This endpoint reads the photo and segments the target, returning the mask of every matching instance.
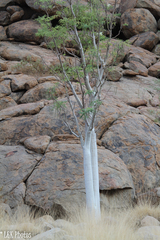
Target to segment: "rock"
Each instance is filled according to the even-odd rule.
[[[146,227],[142,227],[137,230],[137,236],[146,240],[157,240],[159,239],[160,231],[160,227],[158,226],[144,226]]]
[[[147,101],[143,99],[132,99],[128,102],[127,103],[127,104],[133,107],[146,106],[147,105]]]
[[[121,78],[123,74],[122,73],[122,69],[119,67],[113,67],[109,69],[108,68],[107,75],[107,80],[111,81],[115,81],[115,82],[119,80],[121,79],[119,78]]]
[[[159,95],[155,95],[150,101],[150,103],[152,107],[156,107],[160,106],[160,99]]]
[[[9,4],[10,3],[15,2],[19,4],[22,4],[26,1],[22,0],[1,0],[0,3],[0,8],[2,8]]]
[[[160,44],[157,44],[152,51],[153,53],[160,56]]]
[[[67,228],[73,229],[75,227],[73,223],[70,222],[63,219],[58,219],[54,221],[54,227],[59,228],[66,231],[69,229]]]
[[[19,11],[23,10],[20,6],[14,5],[10,6],[9,5],[6,9],[8,13],[9,11],[10,15],[11,15],[15,13],[15,12],[19,12]]]
[[[114,122],[107,132],[103,135],[102,139],[102,145],[113,152],[119,155],[119,156],[124,162],[127,166],[132,176],[135,188],[137,192],[141,192],[145,189],[151,189],[160,184],[160,171],[158,166],[160,165],[160,145],[159,141],[160,135],[160,128],[154,123],[146,117],[142,115],[134,114],[130,114],[121,118]]]
[[[5,219],[13,217],[12,216],[12,211],[9,205],[5,203],[0,203],[0,216],[3,220],[3,217]]]
[[[160,222],[155,218],[151,216],[148,216],[144,217],[141,221],[141,225],[142,227],[147,226],[159,226],[160,224]]]
[[[129,39],[129,41],[130,41],[134,42],[132,44],[137,47],[137,46],[140,47],[141,47],[150,51],[152,50],[159,41],[159,39],[157,35],[153,32],[146,32],[136,35]]]
[[[36,170],[32,174],[27,181],[27,187],[26,196],[25,200],[27,204],[32,205],[36,205],[45,209],[48,210],[56,215],[55,218],[64,216],[76,211],[78,206],[84,206],[85,202],[85,193],[82,150],[79,144],[68,144],[64,142],[52,142],[49,146],[43,160]],[[132,189],[133,187],[132,180],[129,173],[126,169],[126,166],[122,162],[119,157],[111,152],[102,148],[98,149],[99,162],[100,184],[100,190],[110,190],[115,189],[115,193],[116,195],[116,190],[121,189],[122,193],[126,188],[129,190],[126,200],[123,199],[123,202],[119,202],[119,206],[130,204],[132,200]]]
[[[33,42],[39,43],[43,40],[41,39],[43,38],[36,36],[36,34],[40,28],[40,24],[37,22],[33,20],[24,20],[13,23],[10,25],[9,26],[7,32],[8,30],[8,35],[10,38],[14,38],[17,41],[26,42],[30,42],[35,41]]]
[[[0,41],[6,40],[7,38],[6,32],[3,26],[0,26]]]
[[[6,11],[0,11],[0,25],[4,26],[9,24],[10,22],[10,14]]]
[[[135,9],[129,9],[124,12],[121,17],[121,21],[122,31],[126,38],[129,38],[137,34],[142,33],[147,31],[148,33],[149,31],[156,32],[157,30],[157,24],[156,20],[153,15],[149,12],[149,10],[141,8],[137,8]]]
[[[18,91],[24,90],[28,90],[36,86],[38,83],[35,77],[30,76],[23,74],[20,74],[16,75],[6,75],[3,77],[1,78],[5,80],[6,79],[10,79],[11,81],[11,89],[13,92]]]
[[[37,235],[30,239],[33,240],[51,240],[55,239],[56,240],[61,239],[62,236],[66,234],[66,232],[61,230],[62,229],[56,228],[54,228],[50,230],[43,233],[41,233]]]
[[[160,29],[160,18],[157,23],[157,27],[159,31]]]
[[[38,83],[43,83],[47,81],[55,82],[54,81],[56,82],[61,80],[59,78],[58,76],[43,76],[45,77],[40,77],[37,79]]]
[[[41,102],[31,103],[23,104],[15,106],[9,107],[6,109],[1,110],[0,113],[0,121],[1,121],[8,118],[15,117],[23,115],[27,115],[28,114],[30,115],[38,113],[44,106],[44,101],[39,101]]]
[[[48,146],[50,142],[50,138],[51,139],[49,136],[34,136],[36,137],[27,138],[24,142],[24,146],[29,149],[35,152],[43,154],[44,152],[45,154],[46,149]]]
[[[147,78],[148,74],[148,70],[144,65],[139,62],[135,61],[130,61],[129,64],[129,68],[134,71],[138,73],[139,75],[146,76]]]
[[[20,11],[18,11],[12,14],[10,18],[11,23],[21,20],[22,16],[24,15],[24,11],[22,10]]]
[[[148,73],[149,75],[154,77],[159,78],[160,76],[160,62],[158,62],[156,63],[150,67],[149,66]]]
[[[5,59],[13,61],[18,61],[22,60],[27,61],[27,58],[30,64],[33,60],[33,62],[37,62],[37,64],[42,63],[47,65],[48,66],[52,65],[57,66],[61,65],[60,64],[56,54],[53,53],[52,50],[42,48],[38,46],[31,45],[22,43],[12,43],[3,41],[3,42],[0,43],[0,56]],[[65,57],[65,61],[63,57],[62,60],[62,62],[66,61],[72,66],[78,66],[80,62],[78,61],[80,60],[75,60],[75,58],[71,57]],[[41,75],[41,72],[38,73]]]
[[[61,96],[65,93],[65,89],[63,85],[62,84],[58,84],[54,81],[52,82],[46,82],[39,84],[33,88],[27,91],[22,97],[19,101],[21,103],[33,102],[38,101],[42,99],[47,99],[52,98],[52,99],[56,96]]]
[[[128,51],[125,57],[125,60],[129,62],[132,61],[137,61],[137,62],[142,64],[148,68],[153,64],[157,62],[157,57],[156,55],[152,53],[147,50],[143,49],[139,47],[137,47],[131,46],[128,50]]]
[[[138,75],[138,73],[132,70],[128,69],[124,70],[123,71],[123,75],[126,76],[134,76]]]
[[[0,195],[2,202],[4,198],[5,202],[8,197],[9,200],[11,196],[13,201],[16,201],[17,204],[17,199],[14,199],[14,194],[10,196],[10,194],[13,190],[15,194],[16,191],[20,192],[19,193],[24,191],[19,189],[15,189],[21,183],[22,183],[27,179],[34,169],[37,164],[40,160],[42,156],[38,154],[30,154],[26,152],[24,147],[22,146],[6,146],[2,145],[4,146],[0,146],[0,161],[1,165],[0,174],[0,190],[1,188]],[[20,193],[20,204],[22,200],[22,195]],[[16,203],[12,202],[12,205]],[[16,197],[18,196],[17,194]]]
[[[36,219],[35,218],[34,224],[38,226],[40,228],[44,230],[42,231],[47,231],[53,228],[54,228],[54,222],[53,218],[49,215],[45,215],[41,217],[40,217]]]
[[[7,96],[11,94],[11,90],[9,85],[8,82],[9,81],[3,81],[1,82],[0,83],[0,98]]]
[[[135,8],[136,4],[137,1],[135,0],[129,1],[131,0],[121,0],[120,5],[120,13],[123,14],[126,10],[130,9]]]
[[[156,0],[151,0],[153,1],[147,0],[137,0],[137,2],[136,7],[139,8],[143,8],[147,9],[153,14],[155,18],[159,18],[160,16],[160,2]]]
[[[9,96],[17,103],[19,103],[19,99],[22,97],[25,92],[26,91],[21,91],[19,92],[12,92]]]
[[[8,69],[7,62],[0,59],[0,73],[2,71],[6,71]],[[3,78],[0,78],[0,82],[3,81]]]
[[[10,107],[15,106],[17,105],[15,101],[9,96],[1,98],[0,99],[0,111],[3,109]]]
[[[139,107],[139,109],[140,113],[144,115],[150,119],[158,125],[160,126],[160,116],[159,118],[160,114],[160,110],[159,108],[151,107]]]
[[[26,191],[26,187],[24,182],[21,182],[19,185],[10,192],[2,197],[2,200],[9,205],[12,209],[24,204],[25,193]]]

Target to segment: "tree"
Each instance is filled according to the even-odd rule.
[[[115,22],[115,13],[117,1],[115,0],[114,6],[109,5],[103,0],[88,0],[85,5],[77,0],[68,0],[64,1],[60,1],[61,9],[53,16],[49,16],[47,10],[45,15],[38,19],[41,25],[38,35],[44,37],[48,47],[56,53],[59,59],[60,67],[53,67],[53,71],[60,75],[60,78],[65,88],[66,97],[76,124],[77,132],[73,131],[66,118],[64,119],[64,123],[68,126],[72,134],[79,137],[83,151],[85,184],[86,194],[86,203],[88,211],[95,214],[96,218],[100,217],[100,203],[99,184],[98,161],[97,145],[96,140],[96,135],[94,126],[97,113],[102,102],[101,99],[101,90],[107,79],[107,70],[110,66],[107,66],[107,59],[109,55],[109,49],[111,44],[112,32]],[[59,113],[63,111],[65,107],[64,102],[58,101],[54,93],[55,107]],[[76,111],[74,104],[70,97],[68,88],[70,89],[79,107],[79,111]],[[76,80],[80,84],[81,95],[77,94],[72,80]],[[106,50],[105,55],[102,56],[101,51],[101,40],[105,40]],[[73,56],[76,64],[71,66],[67,60],[67,55]],[[85,133],[83,136],[81,129],[79,119],[83,119],[85,126]],[[39,3],[43,4],[50,3],[50,0],[39,0]],[[54,27],[51,25],[56,18],[60,22]],[[75,47],[74,50],[65,46],[71,44]],[[104,35],[107,27],[108,39]],[[112,13],[108,12],[109,8],[112,8]],[[116,52],[115,57],[118,56]]]

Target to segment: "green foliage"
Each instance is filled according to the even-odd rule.
[[[124,23],[123,26],[128,26],[128,23]]]

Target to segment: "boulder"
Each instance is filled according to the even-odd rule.
[[[7,38],[6,32],[3,26],[0,26],[0,41],[8,39]]]
[[[115,82],[119,80],[121,79],[119,78],[121,78],[123,74],[122,73],[122,69],[119,67],[113,67],[109,69],[108,68],[107,75],[107,80],[111,81],[115,81]]]
[[[29,138],[25,138],[23,142],[24,146],[29,149],[35,152],[39,153],[44,154],[49,144],[51,139],[50,136],[44,135],[42,136],[37,136]]]
[[[31,103],[23,104],[10,107],[9,107],[6,109],[1,110],[0,113],[0,121],[1,121],[8,118],[15,117],[23,115],[28,115],[26,114],[30,115],[38,113],[44,106],[45,105],[44,101],[39,101],[41,102]]]
[[[102,139],[102,145],[113,152],[119,155],[119,156],[124,162],[127,166],[132,176],[135,188],[137,192],[141,192],[146,189],[151,189],[160,184],[160,141],[159,143],[160,135],[160,128],[148,118],[142,115],[134,114],[130,114],[120,118],[114,122],[107,132],[103,135]]]
[[[150,103],[152,107],[156,107],[160,106],[160,98],[158,94],[155,94],[150,101]]]
[[[27,42],[34,42],[39,43],[43,40],[41,39],[43,38],[36,36],[36,34],[40,28],[40,24],[37,22],[33,20],[24,20],[20,21],[10,24],[7,30],[8,35],[10,38],[14,38],[16,41]],[[20,13],[22,12],[19,12],[20,16],[21,15]]]
[[[133,1],[127,0],[121,0],[120,3],[120,8],[119,6],[120,10],[120,13],[123,14],[126,10],[130,9],[135,8],[137,0],[131,0]]]
[[[40,154],[32,153],[27,153],[27,152],[23,146],[0,146],[0,162],[1,166],[0,171],[0,190],[1,188],[0,194],[1,200],[2,202],[7,200],[7,201],[13,205],[15,204],[22,203],[22,195],[24,199],[24,195],[25,191],[23,182],[27,179],[34,169],[42,157]],[[19,201],[17,198],[19,195]],[[16,201],[15,203],[13,202]]]
[[[147,0],[137,0],[137,3],[135,7],[138,8],[143,8],[147,9],[153,14],[155,18],[160,18],[160,2],[157,0],[151,0],[153,1]]]
[[[160,18],[157,23],[157,27],[159,31],[160,29]]]
[[[0,83],[0,98],[7,96],[11,94],[10,83],[9,81],[3,81],[1,82]]]
[[[35,77],[30,76],[22,74],[17,74],[19,75],[6,75],[3,77],[1,78],[5,80],[6,79],[10,79],[11,83],[11,89],[13,92],[18,91],[24,90],[28,90],[36,86],[38,83]]]
[[[142,33],[148,31],[156,32],[157,30],[157,24],[156,20],[153,15],[149,12],[149,10],[141,8],[137,8],[135,9],[129,9],[124,12],[121,17],[121,21],[122,31],[126,38],[129,38],[137,34]]]
[[[10,107],[18,105],[16,103],[10,96],[5,96],[7,97],[0,98],[0,111],[3,109]]]
[[[57,96],[62,96],[65,92],[65,87],[61,84],[59,82],[59,84],[54,81],[52,82],[46,82],[39,84],[33,88],[27,91],[22,97],[19,101],[21,103],[25,103],[38,101],[42,99],[49,99],[49,98],[53,99]]]
[[[159,56],[160,56],[160,44],[157,44],[152,51],[154,53]]]
[[[150,67],[149,66],[148,73],[148,74],[154,77],[159,78],[160,76],[160,62],[158,62],[156,63]]]
[[[18,11],[12,14],[10,18],[10,21],[11,23],[21,20],[22,16],[23,18],[24,12],[23,10],[19,11]]]
[[[144,115],[148,118],[150,119],[154,122],[159,126],[160,126],[160,116],[159,118],[160,114],[160,110],[157,106],[157,108],[153,107],[149,106],[151,107],[141,107],[143,106],[139,107],[139,109],[140,113]]]
[[[19,11],[23,10],[20,6],[14,5],[10,6],[9,5],[6,9],[8,13],[9,11],[10,15],[11,15],[15,13],[15,12],[19,12]]]
[[[138,73],[137,74],[144,76],[146,76],[147,78],[148,74],[148,69],[145,67],[147,66],[145,66],[139,62],[135,61],[130,61],[129,64],[129,68],[134,71]]]
[[[83,162],[82,150],[80,145],[72,143],[73,144],[68,144],[65,142],[51,142],[44,156],[44,159],[38,167],[27,180],[27,188],[25,202],[30,205],[35,205],[51,211],[51,212],[59,210],[59,215],[67,215],[72,212],[76,211],[76,207],[80,206],[82,207],[85,203],[85,187],[84,183]],[[128,188],[128,199],[119,202],[119,206],[122,207],[123,204],[130,204],[134,195],[132,179],[125,165],[119,157],[111,152],[103,148],[99,148],[98,150],[100,182],[100,191],[115,190],[116,195],[116,190],[121,189],[122,191]]]
[[[128,102],[127,103],[127,104],[134,107],[145,106],[147,105],[147,101],[143,99],[132,99]]]
[[[9,24],[10,22],[10,14],[6,11],[0,11],[0,25],[5,26]]]
[[[2,71],[6,71],[8,69],[8,65],[7,62],[1,59],[0,60],[0,73]],[[0,82],[3,81],[3,78],[0,78]]]
[[[137,47],[137,46],[140,47],[141,47],[150,51],[152,50],[159,41],[159,39],[157,35],[153,32],[146,32],[144,33],[143,33],[136,35],[129,39],[129,41],[131,41],[133,45]]]
[[[15,4],[15,2],[19,4],[22,4],[26,1],[24,0],[1,0],[0,3],[0,8],[2,8],[9,4],[10,3],[14,2]]]

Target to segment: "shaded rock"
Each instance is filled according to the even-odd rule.
[[[136,35],[129,39],[129,41],[130,41],[134,42],[132,44],[137,47],[137,46],[140,47],[141,47],[150,51],[152,50],[159,41],[159,39],[157,35],[153,32],[146,32]]]
[[[27,187],[26,196],[25,200],[27,204],[32,205],[36,205],[50,211],[57,211],[59,208],[59,216],[68,214],[72,212],[76,211],[76,207],[80,206],[82,207],[85,203],[85,193],[82,150],[80,145],[76,144],[67,144],[63,142],[52,142],[49,146],[42,162],[34,172],[27,180]],[[125,203],[131,203],[132,195],[132,191],[133,185],[131,177],[125,165],[118,156],[107,150],[100,148],[99,150],[98,148],[99,160],[100,186],[100,190],[122,189],[129,188],[128,195],[128,199],[126,199]],[[118,204],[120,205],[124,204],[124,201]]]
[[[148,74],[148,70],[144,65],[139,62],[135,61],[130,61],[129,64],[129,68],[134,71],[138,73],[139,75],[146,76],[147,78]]]
[[[3,26],[0,26],[0,41],[8,39],[7,38],[6,32]]]
[[[11,94],[10,83],[10,81],[8,84],[8,81],[3,81],[1,82],[0,83],[0,98],[7,96]]]
[[[8,35],[10,38],[14,38],[17,41],[28,42],[33,41],[39,43],[42,41],[41,37],[36,36],[36,34],[39,28],[40,28],[40,24],[37,22],[33,20],[21,20],[23,21],[19,21],[10,25],[9,26],[7,32],[8,30]]]
[[[153,15],[149,12],[149,10],[141,8],[136,8],[138,9],[129,9],[124,12],[121,17],[121,21],[122,31],[126,38],[129,38],[137,34],[142,33],[147,31],[151,31],[156,32],[157,30],[157,24],[156,20]]]
[[[160,128],[154,123],[146,117],[142,115],[132,114],[128,115],[118,119],[109,129],[102,137],[102,145],[108,149],[119,155],[120,158],[124,161],[128,168],[132,176],[135,187],[137,192],[141,192],[144,189],[150,189],[156,187],[154,186],[159,186],[160,182],[160,144],[159,140],[160,136]]]
[[[160,224],[160,222],[155,218],[151,216],[148,216],[144,217],[141,221],[141,225],[142,227],[147,226],[159,226]]]
[[[17,104],[19,100],[21,97],[22,97],[25,92],[26,91],[20,91],[18,92],[13,92],[9,95]]]
[[[37,114],[44,106],[44,101],[39,101],[41,102],[31,103],[23,104],[15,106],[10,107],[6,109],[1,110],[0,113],[0,121],[1,121],[8,118],[15,117],[22,115],[25,115],[30,114],[28,115]]]
[[[30,154],[26,152],[24,147],[22,146],[0,146],[0,153],[1,151],[0,160],[1,165],[0,174],[0,190],[1,188],[0,195],[1,199],[5,199],[6,200],[8,195],[8,199],[10,199],[10,193],[15,190],[15,191],[19,191],[18,189],[14,190],[18,185],[26,180],[32,172],[37,164],[40,160],[42,156],[38,154]],[[20,201],[22,200],[20,196]],[[19,192],[23,192],[23,190],[21,191]]]
[[[115,81],[115,82],[119,80],[121,79],[119,78],[121,78],[123,74],[122,73],[122,69],[119,67],[113,67],[107,71],[107,80],[111,81]]]
[[[160,18],[157,23],[157,27],[159,31],[160,29]]]
[[[159,78],[160,76],[160,62],[158,62],[156,63],[150,67],[149,66],[148,73],[148,74],[154,77]]]
[[[10,15],[11,15],[15,13],[15,12],[19,12],[19,11],[23,10],[20,6],[14,5],[10,6],[9,5],[6,9],[8,13],[9,11]]]
[[[131,0],[133,1],[127,0],[121,0],[120,5],[120,13],[122,14],[127,10],[133,8],[135,8],[137,0]]]
[[[24,0],[1,0],[0,3],[0,8],[2,8],[6,6],[6,5],[10,3],[15,2],[19,4],[23,4],[24,2]]]
[[[21,20],[22,16],[24,15],[24,11],[22,10],[20,11],[18,11],[12,14],[10,18],[11,23]],[[15,35],[14,34],[14,36],[15,36]]]
[[[9,24],[10,22],[10,14],[6,11],[0,11],[0,25],[4,26]]]
[[[6,75],[2,78],[5,80],[6,78],[11,80],[11,90],[14,92],[15,91],[28,90],[32,88],[38,84],[38,83],[35,77],[30,76],[23,74],[20,74],[16,75]]]
[[[153,50],[152,49],[153,54],[154,52],[155,54],[160,56],[160,44],[157,44]]]
[[[6,195],[2,196],[2,201],[6,203],[12,208],[18,207],[19,206],[23,204],[24,204],[25,193],[26,191],[26,187],[24,182],[22,182],[10,192]]]
[[[160,2],[156,0],[151,0],[153,1],[147,0],[137,0],[137,2],[136,7],[139,8],[144,8],[149,10],[154,16],[154,17],[159,18],[160,16]]]
[[[136,61],[142,64],[148,68],[149,67],[153,64],[157,62],[157,56],[153,53],[152,53],[147,50],[143,49],[139,47],[137,47],[131,46],[128,50],[128,51],[125,57],[125,60],[129,62],[132,61]]]
[[[1,58],[0,61],[0,71],[6,71],[8,69],[7,62],[2,60]],[[3,78],[0,78],[0,82],[3,81]]]
[[[21,103],[33,102],[38,101],[42,99],[48,99],[55,96],[61,96],[65,93],[65,89],[63,85],[61,84],[57,85],[57,83],[53,82],[46,82],[39,84],[33,88],[27,91],[22,97],[19,101]]]
[[[127,103],[127,104],[134,107],[145,106],[147,105],[147,101],[143,99],[132,99],[128,102]]]
[[[24,142],[23,141],[25,147],[38,153],[42,153],[41,154],[45,152],[47,147],[48,147],[51,138],[49,136],[45,136],[45,135],[43,136],[38,136],[25,139]]]
[[[17,105],[15,101],[9,96],[1,98],[0,99],[0,111],[3,109],[10,107],[15,106]]]

